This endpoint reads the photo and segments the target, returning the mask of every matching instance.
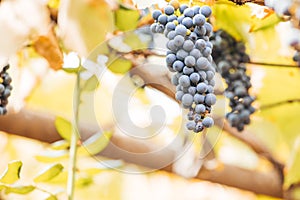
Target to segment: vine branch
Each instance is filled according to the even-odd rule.
[[[212,168],[204,164],[198,174],[195,178],[222,184],[257,193],[276,197],[283,197],[282,184],[279,175],[275,171],[266,172],[262,172],[245,169],[225,164],[218,163],[218,167]],[[174,161],[174,156],[177,154],[173,148],[166,148],[161,152],[157,152],[158,146],[153,143],[134,139],[129,137],[119,136],[118,134],[114,134],[109,145],[99,154],[103,156],[114,159],[121,159],[127,162],[158,170],[164,163]],[[6,132],[39,140],[45,142],[53,142],[62,139],[59,135],[55,128],[55,116],[44,113],[35,112],[24,109],[17,113],[8,112],[10,113],[8,115],[0,117],[0,129]],[[81,125],[80,130],[83,139],[90,137],[98,129],[95,127]],[[162,170],[172,172],[172,164],[170,164],[165,166]],[[151,154],[151,156],[144,156],[147,154]],[[129,151],[133,154],[128,154]]]
[[[276,107],[281,106],[287,104],[295,103],[299,103],[300,101],[300,99],[289,99],[291,100],[286,100],[270,104],[266,105],[263,105],[259,108],[262,110],[270,109]]]

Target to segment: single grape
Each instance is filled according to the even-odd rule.
[[[189,17],[185,17],[182,21],[181,23],[187,28],[189,29],[190,28],[193,26],[193,20]]]
[[[181,35],[177,35],[174,39],[175,45],[178,47],[180,47],[184,44],[185,40],[183,36]]]
[[[206,84],[202,82],[203,83],[199,83],[197,86],[197,90],[199,94],[200,93],[201,94],[206,92],[207,90],[207,85]]]
[[[193,20],[193,24],[196,26],[200,26],[204,25],[206,21],[205,16],[201,14],[198,14],[194,16]]]
[[[194,10],[191,8],[186,8],[183,13],[185,17],[190,17],[191,19],[194,15]]]
[[[166,26],[166,29],[170,31],[173,30],[175,30],[176,26],[173,22],[168,22]]]
[[[165,15],[163,14],[158,17],[158,22],[163,25],[166,25],[168,21],[168,17]]]
[[[163,14],[162,13],[160,10],[154,10],[153,14],[152,12],[152,17],[154,20],[158,20],[159,16]]]
[[[185,106],[190,107],[193,103],[193,96],[189,94],[184,94],[182,97],[182,104]]]
[[[195,47],[201,51],[206,47],[206,43],[205,40],[201,39],[198,39],[195,44]]]
[[[193,97],[196,93],[197,92],[196,87],[191,86],[191,87],[188,88],[189,95],[190,93]]]
[[[210,117],[205,117],[202,121],[202,123],[204,127],[209,128],[213,126],[214,124],[214,120]]]
[[[185,4],[181,4],[183,5],[180,5],[179,9],[182,14],[184,13],[185,9],[187,9],[189,6]]]
[[[190,86],[190,81],[189,76],[185,75],[182,75],[179,79],[179,84],[184,87],[186,87]]]
[[[196,62],[195,58],[192,56],[187,56],[184,61],[184,63],[187,67],[191,67],[195,66]]]
[[[178,72],[181,72],[183,70],[184,64],[182,61],[176,60],[173,64],[173,69]]]
[[[194,72],[194,74],[193,72],[190,76],[190,79],[192,83],[197,84],[200,80],[200,75],[199,74]]]
[[[194,47],[194,43],[190,40],[186,40],[183,45],[183,49],[188,52],[191,52],[189,51],[193,50]]]
[[[195,108],[195,112],[199,114],[202,114],[206,112],[206,107],[202,104],[197,104]]]
[[[192,49],[189,53],[189,55],[194,57],[196,60],[200,58],[202,54],[201,53],[198,49]]]
[[[208,68],[210,64],[206,58],[204,57],[200,57],[198,60],[197,58],[196,67],[199,71],[204,70]]]
[[[186,126],[188,130],[194,130],[196,125],[197,124],[193,121],[188,121],[190,122],[187,122]]]
[[[167,65],[172,66],[170,65],[174,65],[173,64],[177,59],[175,54],[172,53],[166,56],[166,61]]]
[[[187,29],[184,25],[178,24],[180,25],[176,26],[175,33],[176,31],[176,34],[184,36],[186,36]]]
[[[206,17],[206,18],[210,17],[210,16],[212,12],[211,8],[209,6],[205,5],[200,8],[200,13]]]
[[[164,9],[165,14],[170,15],[174,14],[174,7],[170,5],[167,5]]]
[[[216,102],[216,96],[215,95],[210,93],[211,94],[207,94],[205,98],[205,101],[206,105],[211,106],[215,104]]]

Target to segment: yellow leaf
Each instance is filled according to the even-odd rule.
[[[7,168],[3,175],[1,177],[0,182],[8,184],[11,184],[17,181],[20,177],[20,173],[22,165],[22,162],[20,161],[13,161],[9,163]]]

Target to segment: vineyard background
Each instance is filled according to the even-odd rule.
[[[251,118],[251,124],[247,126],[245,131],[239,132],[228,124],[224,118],[216,119],[216,125],[208,131],[206,141],[201,134],[190,136],[189,147],[181,162],[173,162],[177,155],[186,149],[181,146],[168,146],[169,142],[178,137],[182,139],[182,121],[181,110],[177,102],[173,100],[175,87],[171,85],[165,64],[164,57],[148,49],[150,43],[144,28],[153,22],[150,13],[155,8],[161,7],[167,3],[163,1],[127,0],[118,1],[88,0],[36,1],[6,0],[0,2],[0,62],[2,67],[9,61],[13,88],[7,116],[0,116],[0,144],[1,154],[0,171],[4,171],[11,160],[20,160],[23,164],[22,168],[15,162],[14,169],[21,169],[20,177],[14,177],[0,197],[4,199],[67,199],[66,188],[69,163],[68,157],[71,133],[71,123],[74,118],[74,89],[76,85],[76,57],[93,59],[100,53],[116,60],[109,65],[100,87],[95,89],[97,82],[94,78],[84,82],[82,93],[84,99],[95,98],[95,121],[91,121],[89,100],[82,104],[84,110],[79,118],[82,142],[97,131],[93,124],[100,122],[106,137],[90,138],[90,147],[86,142],[84,147],[97,156],[91,156],[79,147],[75,193],[75,199],[274,199],[278,198],[293,199],[300,199],[300,139],[299,134],[300,92],[297,87],[300,83],[299,68],[292,58],[296,51],[289,43],[299,37],[294,17],[279,16],[270,8],[263,6],[264,1],[254,1],[241,6],[229,1],[179,1],[187,4],[212,6],[213,15],[210,19],[215,30],[223,29],[234,36],[236,40],[245,42],[251,62],[246,65],[250,75],[252,84],[251,94],[256,96],[255,106],[257,110]],[[149,140],[139,140],[122,134],[116,123],[111,109],[115,88],[121,86],[135,92],[128,107],[131,120],[143,127],[147,126],[151,121],[147,115],[152,106],[159,105],[164,109],[167,121],[162,133]],[[219,94],[215,116],[223,116],[227,108],[225,98]],[[38,181],[32,180],[49,166],[53,166],[48,175],[51,178]],[[195,161],[197,154],[208,146],[208,149],[214,148],[199,163]],[[158,127],[154,125],[143,132],[131,133],[135,136],[151,134]],[[32,193],[26,188],[22,190],[12,189],[18,186],[34,185],[35,189]],[[145,61],[156,66],[155,68],[138,68]],[[196,171],[195,177],[185,179],[187,170]],[[128,100],[126,92],[117,102]],[[221,90],[225,87],[220,77],[218,86]],[[147,87],[137,87],[142,79]],[[116,151],[116,146],[130,154]],[[127,74],[136,75],[133,82]],[[297,10],[297,0],[291,10]],[[162,147],[163,152],[155,152]],[[109,145],[106,139],[111,138]],[[156,172],[150,169],[161,169]]]

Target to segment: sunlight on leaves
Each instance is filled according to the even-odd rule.
[[[254,18],[251,23],[250,32],[254,32],[265,29],[273,27],[278,24],[281,20],[274,12],[273,14],[272,14],[268,16],[263,19]]]
[[[129,71],[132,67],[132,62],[126,59],[120,58],[119,58],[115,60],[110,64],[108,65],[108,69],[112,71],[114,73],[120,74],[124,74]]]
[[[54,162],[55,162],[63,160],[67,158],[68,158],[69,151],[67,150],[61,150],[55,151],[51,150],[53,151],[46,151],[40,154],[41,155],[36,155],[35,157],[38,161],[43,162],[47,162],[45,163],[51,162],[49,163]]]
[[[57,116],[55,120],[55,126],[57,130],[61,137],[68,141],[70,141],[72,132],[72,126],[71,122],[61,117]]]
[[[36,187],[31,185],[27,186],[6,186],[5,193],[7,194],[11,193],[20,194],[27,194],[33,191]]]
[[[64,167],[60,164],[57,164],[50,166],[46,169],[42,171],[39,175],[34,178],[34,181],[37,182],[46,182],[52,179],[62,172],[62,171]]]
[[[55,195],[51,195],[44,200],[58,200],[58,199]]]
[[[87,154],[94,155],[102,151],[109,143],[111,136],[112,138],[113,133],[111,132],[101,132],[103,133],[98,133],[90,137],[90,138],[83,142],[82,146],[78,149],[78,153],[81,154],[85,155]]]
[[[79,176],[76,180],[75,185],[76,183],[76,187],[82,187],[80,188],[85,187],[91,185],[93,183],[93,179],[92,176],[81,176],[83,175]]]
[[[2,175],[0,180],[2,183],[11,184],[15,182],[20,179],[20,173],[22,166],[22,162],[20,161],[13,161],[9,163],[8,162],[8,166],[6,170],[3,175]]]
[[[115,24],[119,30],[124,31],[132,30],[136,28],[138,24],[138,22],[140,15],[138,10],[135,10],[127,8],[121,5],[119,9],[115,11]]]
[[[236,39],[238,40],[242,40],[247,41],[246,39],[247,39],[246,35],[248,31],[242,27],[250,23],[251,20],[250,15],[251,11],[250,10],[247,6],[236,6],[234,3],[226,1],[220,1],[220,2],[216,4],[213,8],[213,14],[215,17],[214,25],[216,29],[222,29],[226,31]]]
[[[60,140],[55,142],[51,144],[50,143],[50,148],[54,150],[65,150],[69,148],[70,144],[70,142],[65,140]]]

